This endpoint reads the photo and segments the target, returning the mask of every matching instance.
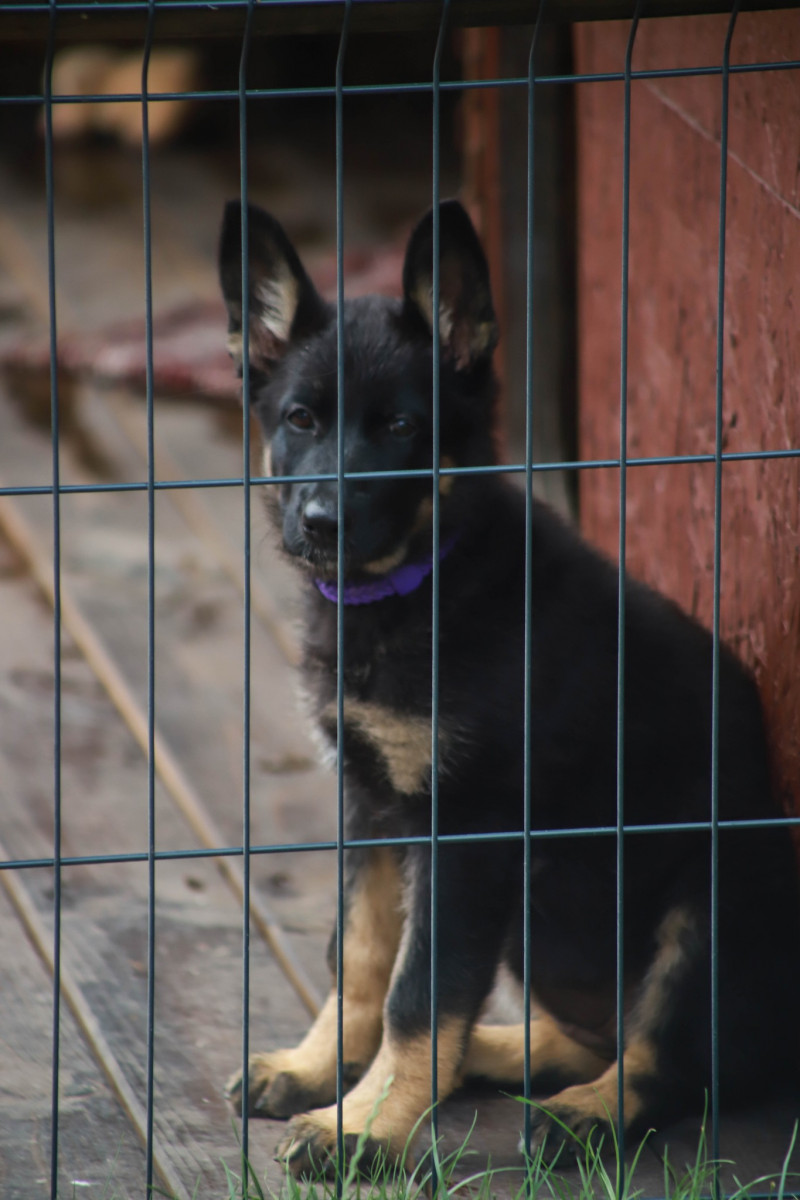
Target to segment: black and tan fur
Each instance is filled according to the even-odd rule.
[[[706,830],[629,833],[624,841],[624,1047],[616,1046],[616,838],[576,831],[616,825],[618,571],[542,504],[533,503],[530,762],[533,828],[530,896],[524,896],[520,839],[440,844],[438,911],[438,1084],[441,1099],[470,1074],[519,1085],[523,1069],[523,1030],[476,1023],[502,963],[523,978],[523,906],[531,908],[531,981],[538,1016],[531,1028],[532,1086],[549,1110],[578,1135],[618,1117],[618,1054],[624,1057],[624,1122],[635,1131],[702,1107],[710,1080],[710,833]],[[525,503],[502,476],[446,473],[494,461],[491,427],[495,387],[491,358],[497,334],[485,258],[464,209],[452,201],[440,208],[440,309],[432,310],[432,214],[424,218],[408,242],[401,301],[370,297],[344,303],[345,468],[351,473],[432,467],[432,322],[438,319],[442,352],[440,394],[440,539],[455,543],[440,565],[438,808],[441,835],[514,831],[523,825],[524,569]],[[267,503],[286,550],[306,576],[303,678],[313,721],[331,751],[336,747],[336,606],[319,594],[313,578],[336,578],[338,522],[344,516],[345,578],[356,583],[431,554],[432,476],[346,480],[340,515],[335,482],[312,477],[335,474],[337,461],[337,313],[318,296],[278,222],[255,208],[249,210],[250,395],[266,435]],[[372,1116],[373,1147],[399,1152],[431,1099],[430,972],[431,850],[424,844],[348,851],[344,925],[344,1134],[357,1136]],[[424,837],[431,831],[431,578],[411,594],[344,609],[344,760],[347,838]],[[723,1101],[756,1100],[794,1077],[797,1066],[800,927],[795,861],[787,832],[773,826],[721,832],[719,842],[719,973],[720,1093]],[[709,821],[711,809],[712,642],[709,634],[656,593],[628,579],[625,600],[624,814],[629,826]],[[237,1075],[229,1087],[234,1103],[252,1113],[293,1118],[281,1149],[298,1173],[336,1148],[336,1004],[334,991],[301,1045],[252,1056],[246,1098]],[[733,655],[722,650],[719,677],[719,806],[722,819],[777,817],[759,700],[753,681]],[[226,212],[220,252],[233,356],[242,355],[241,209],[234,203]],[[560,1138],[544,1112],[534,1119],[534,1144]]]

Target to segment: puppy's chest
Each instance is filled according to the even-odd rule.
[[[344,679],[344,728],[343,733],[345,768],[366,784],[380,782],[402,796],[416,795],[429,789],[432,764],[432,735],[430,678],[405,664],[393,665],[390,661],[362,661],[346,669]],[[327,758],[335,762],[337,750],[338,714],[336,673],[332,666],[318,660],[307,663],[304,674],[307,705]],[[438,754],[440,771],[446,771],[452,762],[460,739],[457,733],[458,725],[452,714],[440,708],[438,722]]]

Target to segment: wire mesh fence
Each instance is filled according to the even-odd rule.
[[[438,1138],[439,926],[443,849],[477,843],[520,843],[525,895],[532,891],[532,848],[553,839],[603,838],[615,844],[615,1034],[618,1047],[626,1044],[628,965],[626,957],[625,851],[631,840],[703,831],[710,835],[711,1067],[708,1099],[711,1159],[720,1160],[720,1096],[718,886],[720,832],[730,828],[759,830],[764,819],[720,816],[719,724],[725,528],[724,475],[739,464],[793,463],[800,447],[791,422],[771,441],[729,450],[731,424],[726,412],[727,305],[726,266],[731,160],[741,164],[741,149],[730,149],[730,88],[736,77],[800,76],[795,10],[784,11],[787,58],[733,61],[739,4],[710,29],[723,34],[714,63],[636,67],[637,41],[654,12],[638,1],[625,22],[625,54],[612,69],[582,69],[579,55],[569,71],[543,69],[538,52],[543,29],[554,20],[595,14],[566,12],[557,3],[499,8],[446,0],[429,4],[351,0],[333,4],[220,0],[213,11],[192,1],[91,5],[52,0],[46,4],[7,4],[0,17],[15,38],[32,38],[42,61],[42,84],[0,97],[5,113],[41,109],[46,277],[46,319],[51,469],[47,482],[0,480],[1,525],[52,606],[52,850],[35,854],[5,853],[1,872],[11,900],[52,973],[50,1056],[52,1068],[48,1179],[50,1196],[66,1195],[61,1163],[64,1104],[61,1039],[66,998],[144,1143],[143,1177],[130,1185],[150,1196],[163,1186],[176,1195],[192,1194],[193,1181],[165,1151],[166,1126],[159,1115],[158,978],[169,962],[158,954],[161,864],[212,859],[241,902],[241,1091],[247,1097],[253,1006],[252,960],[264,950],[250,941],[252,930],[260,931],[305,1008],[316,1008],[315,988],[254,883],[253,864],[291,854],[336,855],[336,1087],[338,1164],[343,1163],[342,1104],[347,1089],[344,1023],[344,925],[347,855],[363,849],[425,847],[430,869],[430,1137]],[[259,584],[253,576],[255,492],[304,483],[336,483],[339,513],[345,510],[345,487],[391,477],[392,471],[350,471],[346,456],[346,351],[344,322],[337,325],[337,458],[335,472],[290,476],[256,471],[250,421],[252,378],[244,369],[240,471],[223,476],[212,472],[168,478],[158,470],[159,385],[154,358],[153,244],[151,119],[159,106],[172,102],[236,106],[239,194],[251,196],[253,130],[277,102],[327,101],[326,120],[332,125],[336,303],[343,311],[346,285],[347,104],[403,96],[429,101],[430,161],[426,166],[432,221],[431,309],[441,311],[440,201],[446,197],[441,158],[452,130],[447,98],[487,90],[518,90],[526,99],[526,129],[514,146],[526,159],[526,194],[513,200],[524,211],[525,243],[511,251],[524,258],[525,364],[515,366],[518,389],[524,398],[524,438],[502,461],[460,467],[442,460],[439,420],[443,349],[440,322],[431,323],[432,466],[395,474],[431,482],[430,832],[384,837],[348,835],[346,818],[345,671],[338,672],[336,692],[336,837],[254,838],[260,790],[253,777],[253,689],[260,667],[251,642]],[[64,441],[59,292],[59,241],[56,117],[61,106],[107,106],[108,91],[55,89],[54,68],[63,33],[85,16],[101,20],[103,40],[122,30],[141,50],[140,85],[111,93],[117,105],[135,106],[140,116],[141,239],[144,279],[138,308],[143,320],[146,473],[131,480],[62,479]],[[718,212],[716,224],[712,448],[653,453],[639,436],[635,450],[629,432],[629,332],[642,318],[630,293],[631,206],[636,194],[633,130],[637,85],[671,86],[710,79],[718,90]],[[619,237],[618,454],[544,455],[536,444],[533,418],[539,404],[534,333],[548,303],[537,288],[537,204],[543,177],[537,161],[537,104],[544,90],[596,86],[623,89]],[[525,492],[524,781],[518,826],[489,832],[446,832],[439,829],[441,505],[449,480],[497,475],[514,477]],[[625,807],[626,617],[631,472],[712,467],[710,622],[713,643],[707,820],[630,822]],[[535,592],[533,510],[537,479],[549,472],[616,477],[617,542],[616,820],[584,826],[543,824],[538,818],[532,726]],[[233,845],[199,798],[180,759],[159,731],[159,498],[223,493],[240,500],[241,530],[237,575],[242,590],[240,796],[241,840]],[[63,955],[64,873],[94,867],[123,869],[138,863],[147,871],[144,1067],[142,1092],[131,1087]],[[62,832],[64,696],[62,672],[66,644],[75,644],[128,724],[146,759],[146,849],[66,854]],[[62,558],[64,505],[85,497],[136,495],[146,500],[146,666],[135,687],[112,659],[72,596]],[[214,40],[216,19],[235,43],[236,85],[151,90],[151,53],[165,34],[191,39],[195,19]],[[528,72],[473,79],[443,76],[456,30],[467,22],[488,23],[501,17],[525,44]],[[269,34],[289,26],[298,35],[324,33],[335,45],[333,77],[298,86],[252,84],[252,73]],[[429,34],[431,73],[417,79],[393,80],[390,54],[377,81],[347,82],[350,39],[366,24],[388,39],[400,28]],[[530,1101],[532,915],[523,906],[524,1099]],[[199,844],[160,844],[158,803],[160,786],[174,799]],[[252,297],[247,205],[242,206],[242,359],[248,364]],[[345,663],[345,525],[338,528],[336,661]],[[50,502],[49,545],[42,549],[19,504],[36,496]],[[26,871],[46,872],[53,882],[49,919],[25,897]],[[244,1105],[238,1154],[249,1161],[258,1135]],[[795,591],[782,618],[789,629],[784,654],[796,663],[797,649],[790,636],[799,602]],[[624,1060],[620,1054],[616,1096],[621,1127],[628,1098]],[[796,496],[784,494],[766,500],[766,512],[783,501],[787,526],[797,519]],[[771,270],[788,292],[787,252],[771,259]],[[531,1145],[533,1109],[523,1105],[522,1140]],[[788,809],[770,825],[797,828],[800,818]],[[780,199],[796,221],[798,197]],[[791,380],[781,403],[798,405]],[[339,1165],[334,1186],[340,1195],[345,1181]],[[790,800],[797,779],[783,780]]]

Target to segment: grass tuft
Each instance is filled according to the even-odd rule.
[[[430,1119],[430,1109],[420,1119],[399,1161],[373,1164],[363,1172],[359,1169],[369,1136],[370,1120],[353,1153],[345,1159],[340,1192],[335,1182],[321,1172],[315,1177],[296,1180],[287,1169],[279,1188],[259,1180],[252,1166],[243,1159],[240,1176],[223,1163],[227,1191],[223,1200],[337,1200],[337,1195],[349,1200],[638,1200],[645,1194],[636,1177],[649,1134],[640,1141],[629,1163],[623,1164],[619,1144],[612,1122],[609,1144],[590,1135],[585,1141],[572,1135],[574,1143],[568,1164],[545,1160],[541,1148],[521,1161],[521,1168],[493,1168],[490,1161],[470,1172],[470,1160],[477,1157],[469,1145],[475,1122],[461,1146],[445,1154],[439,1138],[415,1160],[409,1149],[418,1130]],[[663,1152],[663,1200],[753,1200],[766,1195],[775,1200],[800,1200],[800,1173],[790,1171],[790,1164],[798,1139],[797,1121],[780,1171],[744,1184],[732,1173],[733,1187],[722,1188],[720,1168],[736,1169],[733,1161],[711,1159],[704,1120],[693,1160],[681,1166],[670,1160],[668,1148]]]

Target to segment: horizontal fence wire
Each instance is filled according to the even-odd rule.
[[[587,837],[617,837],[621,828],[616,825],[603,826],[572,827],[568,829],[531,828],[526,835],[525,829],[484,833],[438,834],[438,844],[461,844],[521,841],[528,837],[534,840]],[[659,836],[670,833],[711,833],[713,826],[711,820],[705,821],[647,825],[622,824],[621,830],[625,836],[654,835]],[[302,852],[337,851],[338,841],[322,840],[305,842],[250,844],[246,852],[251,856]],[[165,860],[240,857],[245,853],[244,847],[219,845],[186,850],[155,851],[155,859]],[[343,849],[360,849],[431,845],[430,835],[344,839]],[[64,866],[77,866],[140,862],[148,861],[148,851],[121,854],[65,855],[57,860]],[[800,815],[770,819],[731,820],[719,819],[716,828],[744,831],[765,828],[800,828]],[[45,856],[33,858],[0,860],[0,869],[53,868],[55,859]]]
[[[432,84],[425,82],[399,82],[388,84],[358,84],[342,85],[342,95],[351,97],[364,96],[432,94]],[[247,99],[269,100],[286,99],[336,99],[336,89],[328,86],[305,86],[307,87],[253,88],[246,90]],[[501,77],[478,80],[441,80],[439,87],[442,93],[528,88],[527,75],[513,78]],[[722,66],[631,70],[630,79],[636,81],[709,77],[722,77]],[[625,72],[608,72],[536,75],[535,86],[567,85],[597,83],[625,83]],[[240,93],[234,89],[188,90],[177,92],[154,92],[147,97],[151,102],[170,101],[237,101]],[[89,104],[112,101],[119,103],[141,103],[141,92],[58,94],[49,98],[52,104]],[[729,75],[790,71],[800,68],[800,59],[730,64]],[[46,100],[43,92],[0,97],[0,103],[12,105],[40,105]]]
[[[344,857],[347,851],[379,848],[429,847],[431,865],[431,1122],[435,1142],[437,1127],[437,942],[438,939],[439,848],[446,845],[523,841],[526,887],[534,840],[608,836],[617,840],[617,1011],[619,1045],[624,1046],[623,932],[625,901],[622,888],[625,838],[702,831],[710,836],[712,873],[712,1088],[710,1101],[713,1158],[719,1157],[718,1099],[718,843],[721,829],[800,828],[800,815],[767,820],[724,820],[719,816],[718,786],[722,469],[727,464],[800,458],[800,448],[722,451],[726,166],[728,157],[728,91],[732,76],[800,69],[800,61],[730,63],[730,48],[739,5],[734,1],[721,64],[692,68],[633,70],[632,55],[642,4],[635,5],[624,71],[538,74],[534,57],[543,4],[539,6],[526,77],[445,80],[438,77],[449,0],[444,0],[431,81],[346,85],[343,78],[351,0],[345,0],[335,86],[256,88],[247,86],[250,23],[256,0],[235,0],[244,20],[238,89],[149,92],[148,62],[155,34],[155,10],[172,9],[188,13],[199,8],[195,0],[114,4],[112,8],[147,13],[141,92],[52,95],[52,69],[59,11],[77,7],[52,0],[48,4],[6,4],[5,13],[49,13],[50,18],[43,92],[0,97],[0,105],[44,105],[50,323],[52,483],[0,487],[0,497],[50,496],[54,508],[54,855],[0,860],[0,870],[42,869],[54,872],[53,1101],[52,1102],[51,1196],[57,1196],[60,1031],[61,880],[65,868],[146,863],[148,867],[147,1190],[153,1187],[154,1040],[158,1013],[155,1008],[157,863],[190,859],[242,858],[244,868],[242,941],[242,1056],[245,1097],[249,1055],[250,859],[284,853],[329,852],[337,855],[337,1103],[339,1116],[338,1164],[342,1162]],[[336,473],[298,476],[251,475],[249,420],[243,417],[241,477],[175,479],[156,478],[148,106],[167,100],[238,101],[241,197],[247,199],[247,104],[278,99],[334,99],[336,108],[337,302],[344,303],[343,161],[344,104],[349,97],[430,94],[433,110],[433,312],[439,311],[440,94],[490,89],[526,88],[528,101],[526,448],[524,461],[482,467],[439,467],[439,322],[433,323],[434,466],[430,470],[353,472],[345,469],[343,325],[338,326],[338,460]],[[250,831],[250,552],[251,489],[290,483],[336,482],[341,510],[344,482],[398,478],[431,479],[434,527],[431,676],[432,834],[413,837],[347,838],[344,819],[344,687],[342,670],[337,678],[337,840],[252,844]],[[486,834],[441,834],[438,828],[439,489],[440,477],[517,475],[526,483],[526,661],[530,658],[533,480],[537,472],[616,470],[619,474],[617,823],[611,825],[561,829],[535,827],[530,793],[530,686],[529,662],[525,679],[525,794],[523,828]],[[646,80],[719,78],[722,92],[715,434],[714,453],[629,456],[626,447],[631,84]],[[143,233],[145,241],[147,479],[122,482],[62,484],[60,473],[52,107],[113,101],[142,104]],[[540,87],[620,82],[625,88],[620,420],[620,457],[555,461],[535,461],[531,420],[535,400],[533,385],[534,162],[535,91]],[[243,845],[161,850],[155,842],[155,502],[158,493],[185,489],[241,488],[243,495],[244,643],[243,643]],[[148,840],[146,851],[65,856],[61,851],[61,511],[62,497],[103,493],[145,493],[148,499]],[[665,466],[714,465],[712,775],[710,820],[645,825],[625,823],[624,780],[626,485],[628,470]],[[248,361],[247,211],[242,211],[243,359]],[[337,632],[339,663],[345,660],[343,607],[344,522],[340,522]],[[529,1074],[530,924],[525,914],[526,1075]],[[624,1061],[619,1060],[619,1113],[624,1113]],[[248,1155],[248,1126],[245,1108],[242,1133],[242,1161]],[[525,1145],[530,1146],[530,1107],[525,1105]],[[244,413],[248,414],[248,373],[244,372]],[[339,1164],[335,1194],[342,1196],[343,1178]]]
[[[525,475],[529,469],[533,474],[560,471],[574,472],[620,468],[620,458],[568,460],[548,462],[497,464],[469,467],[440,467],[440,477],[454,476]],[[631,457],[626,459],[626,468],[650,467],[668,465],[714,465],[718,459],[714,453]],[[242,488],[245,478],[233,476],[224,478],[194,478],[182,480],[154,480],[154,490],[171,491],[222,488]],[[147,492],[150,484],[146,480],[118,483],[76,484],[58,484],[60,495],[126,492]],[[760,450],[721,453],[720,462],[762,461],[800,458],[800,447],[780,450]],[[398,478],[433,478],[432,467],[392,471],[345,471],[343,478],[347,480],[376,480]],[[251,486],[279,486],[286,483],[334,482],[338,477],[334,474],[319,473],[290,476],[248,476]],[[53,495],[54,485],[0,485],[0,496]]]

